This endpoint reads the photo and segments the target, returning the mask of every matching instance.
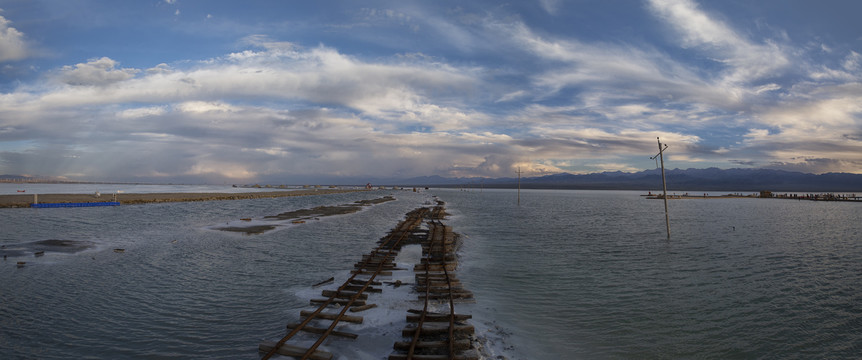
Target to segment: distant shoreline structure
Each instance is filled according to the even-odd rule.
[[[368,191],[363,189],[314,189],[310,190],[279,191],[240,193],[124,193],[118,194],[116,201],[123,205],[170,202],[213,201],[287,197],[321,195]],[[78,203],[97,203],[106,202],[105,198],[95,196],[91,194],[38,194],[38,203],[43,204]],[[16,194],[12,195],[0,195],[0,208],[30,208],[34,200],[34,194]]]
[[[774,194],[770,191],[760,191],[762,192],[749,194],[733,193],[722,195],[709,195],[705,193],[701,195],[688,193],[680,194],[668,194],[667,200],[680,199],[734,199],[747,198],[770,199],[802,200],[815,201],[839,201],[862,202],[862,194],[850,193],[808,193],[798,194],[794,193]],[[645,195],[646,199],[664,199],[663,195],[658,193],[654,194],[650,193]]]
[[[667,169],[667,191],[732,191],[755,192],[766,190],[778,192],[819,193],[853,192],[862,193],[862,174],[846,173],[829,173],[817,174],[758,168],[744,168],[722,169],[715,168],[699,169]],[[655,169],[636,172],[625,172],[617,171],[583,174],[560,173],[520,178],[521,189],[616,190],[633,190],[642,191],[659,188],[662,183],[660,171]],[[379,186],[454,188],[493,188],[514,189],[518,187],[518,179],[505,177],[498,178],[482,177],[444,177],[435,175],[408,178],[350,177],[318,177],[311,181],[304,179],[301,183],[328,184],[321,187],[338,186],[365,186],[369,183]],[[231,186],[228,182],[217,184],[211,182],[169,182],[72,181],[67,179],[19,175],[0,175],[0,184],[32,184],[36,183],[61,184],[169,185],[198,185]],[[297,184],[298,178],[285,177],[284,181],[293,181],[294,185],[272,185],[283,180],[257,179],[262,185],[252,183],[232,186],[241,188],[292,189],[319,186]]]

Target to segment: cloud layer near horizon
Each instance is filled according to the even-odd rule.
[[[325,30],[330,42],[301,35],[233,32],[235,50],[209,58],[152,59],[150,65],[134,67],[115,55],[97,54],[83,61],[59,64],[6,88],[0,96],[0,173],[35,174],[87,179],[221,181],[245,181],[379,177],[400,178],[426,175],[511,177],[518,166],[530,176],[560,172],[635,171],[654,167],[649,157],[657,151],[656,136],[672,146],[667,159],[670,167],[768,167],[809,172],[862,172],[862,75],[857,44],[832,44],[792,38],[780,28],[753,23],[742,29],[724,20],[728,16],[687,0],[656,0],[643,3],[636,15],[656,24],[642,41],[594,38],[575,32],[556,31],[518,9],[441,7],[344,8],[351,16],[321,25],[295,24]],[[26,43],[28,38],[9,18],[0,17],[0,59],[12,74],[40,56],[31,50],[45,44]],[[561,3],[542,2],[533,5],[553,19],[568,11]],[[219,17],[207,13],[206,22]]]

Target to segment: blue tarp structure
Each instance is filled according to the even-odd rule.
[[[121,202],[93,202],[89,203],[47,203],[31,204],[31,208],[50,208],[73,207],[83,207],[106,206],[119,206]]]

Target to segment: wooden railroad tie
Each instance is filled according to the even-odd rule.
[[[430,286],[433,288],[448,288],[450,285],[454,289],[458,288],[462,288],[460,281],[454,280],[448,283],[444,281],[440,281],[434,280],[428,281],[417,279],[416,284],[418,288],[423,289],[428,286]]]
[[[436,323],[431,323],[427,324],[424,324],[420,332],[420,336],[432,336],[447,334],[449,333],[449,328],[448,324],[442,325],[436,325]],[[469,324],[463,325],[455,325],[453,333],[463,335],[469,335],[475,332],[474,326]],[[402,336],[407,337],[413,337],[418,327],[412,326],[407,326],[402,331]]]
[[[333,299],[329,304],[336,305],[346,305],[351,301],[344,299]],[[311,299],[309,303],[316,305],[322,304],[328,301],[330,299]],[[366,304],[366,300],[356,300],[351,304],[354,306],[362,306]]]
[[[416,271],[425,271],[426,269],[439,271],[444,269],[444,265],[447,271],[455,271],[457,267],[457,263],[447,263],[445,264],[415,264],[413,270]]]
[[[276,350],[276,353],[287,356],[296,357],[302,357],[307,352],[306,348],[285,344],[284,344]],[[319,350],[315,350],[310,356],[309,359],[316,360],[330,360],[334,357],[332,353]],[[259,344],[259,351],[264,352],[268,352],[278,344],[274,341],[264,341]]]
[[[447,341],[420,341],[416,343],[416,349],[435,349],[444,348],[448,349],[449,345]],[[455,340],[454,346],[454,350],[459,351],[465,350],[469,349],[471,345],[470,340],[466,339]],[[393,347],[398,350],[408,351],[411,345],[411,342],[405,342],[396,342]]]
[[[373,308],[377,307],[377,304],[369,304],[367,305],[350,307],[352,308],[348,309],[352,312],[359,312],[367,310]]]
[[[448,355],[434,355],[416,354],[412,355],[412,360],[478,360],[479,358],[478,354],[474,351],[468,351],[460,354],[456,354],[453,358],[449,358]],[[408,358],[407,354],[392,354],[387,358],[390,360],[407,360]]]
[[[426,314],[423,320],[425,322],[449,322],[451,316],[447,314]],[[472,316],[468,314],[455,314],[455,321],[465,321],[472,318]],[[407,315],[406,321],[412,323],[419,322],[421,315]]]
[[[371,274],[372,273],[376,272],[379,268],[376,266],[370,266],[366,267],[362,266],[356,266],[354,270],[355,271],[363,272]],[[382,269],[381,274],[385,272],[389,273],[391,275],[392,271],[406,270],[408,270],[404,268],[388,267],[383,267],[379,269]]]
[[[363,317],[361,316],[341,315],[339,321],[361,324],[363,321]],[[339,314],[335,314],[323,313],[322,312],[315,315],[316,320],[317,319],[334,320],[339,318]],[[315,312],[303,310],[300,312],[300,316],[304,318],[309,317]]]
[[[329,297],[333,297],[343,299],[350,299],[354,297],[358,293],[354,292],[350,292],[346,291],[339,292],[331,290],[322,290],[322,296]],[[365,300],[368,298],[368,294],[362,293],[355,297],[358,299]]]
[[[357,291],[361,290],[364,285],[363,286],[355,285],[349,285],[344,287],[344,290],[351,291]],[[364,292],[375,293],[382,293],[382,289],[378,288],[370,287],[370,286],[365,288]]]
[[[354,265],[354,269],[357,270],[364,270],[375,271],[379,269],[382,270],[386,271],[401,270],[396,268],[396,266],[392,264],[380,266],[376,264],[364,264],[358,263]]]
[[[318,334],[323,334],[329,329],[312,327],[308,326],[303,326],[301,331]],[[330,335],[348,338],[355,339],[359,336],[356,334],[339,331],[331,331]],[[285,327],[289,330],[295,329],[295,328],[299,327],[300,323],[290,323]]]
[[[364,285],[367,283],[372,286],[379,286],[383,284],[381,282],[373,281],[372,281],[369,283],[368,281],[353,279],[355,280],[352,280],[348,283],[355,285]]]
[[[436,294],[432,293],[427,296],[429,299],[436,300],[459,299],[473,299],[473,294],[470,292],[462,292],[460,293],[452,293],[451,296],[447,293]],[[426,298],[426,294],[420,294],[417,298],[421,300]]]
[[[372,271],[353,270],[352,269],[351,274],[364,275],[372,275],[376,272]],[[392,275],[392,271],[381,271],[376,275],[381,276],[390,276]]]

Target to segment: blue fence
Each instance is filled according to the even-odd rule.
[[[31,208],[52,208],[75,207],[84,207],[107,206],[119,206],[121,202],[93,202],[89,203],[47,203],[31,204]]]

